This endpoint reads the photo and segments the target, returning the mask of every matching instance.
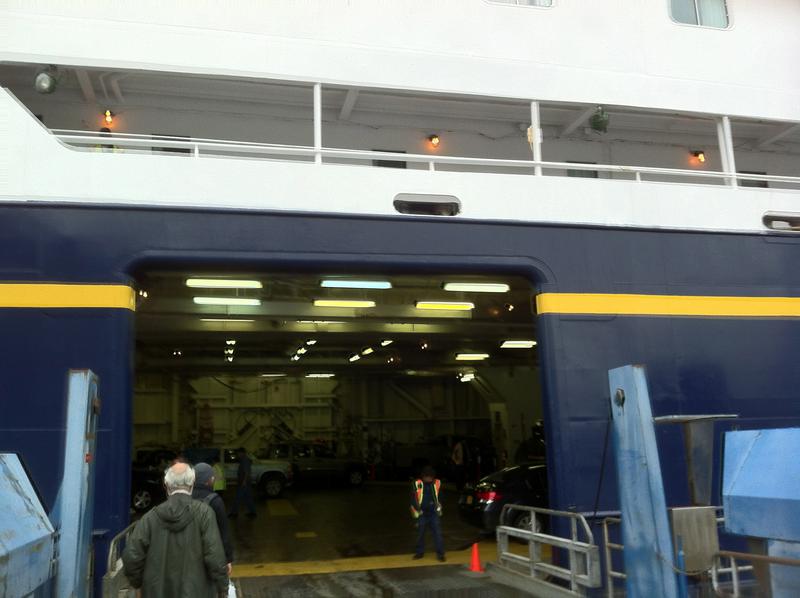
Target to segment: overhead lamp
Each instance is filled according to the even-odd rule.
[[[458,353],[455,358],[458,361],[479,361],[487,359],[491,356],[487,353]]]
[[[350,300],[328,299],[317,299],[312,303],[316,307],[350,308],[372,308],[376,305],[375,301],[369,300]]]
[[[296,322],[300,324],[328,325],[333,324],[343,324],[346,322],[340,321],[316,320],[297,320]]]
[[[232,346],[236,345],[237,341],[234,339],[228,339],[225,341],[226,345]]]
[[[443,284],[444,291],[459,292],[499,293],[507,293],[510,289],[510,285],[503,283],[477,283],[455,282],[451,282]]]
[[[429,344],[425,341],[422,341],[420,344],[420,349],[422,350],[426,350],[429,348]]]
[[[138,296],[139,296],[143,298],[148,298],[148,292],[142,289],[138,290]]]
[[[260,374],[260,377],[267,378],[275,378],[284,377],[287,375],[284,373],[264,373]]]
[[[374,351],[374,349],[370,347],[366,347],[368,348],[364,348],[361,352],[362,353],[360,354],[365,356],[373,353]]]
[[[438,134],[432,134],[427,137],[427,140],[432,148],[438,148],[441,142],[441,140]]]
[[[113,119],[114,115],[111,110],[107,109],[104,112],[104,122],[109,126],[113,124]]]
[[[299,347],[301,348],[297,349],[296,354],[301,355],[307,353],[307,349],[304,347]]]
[[[503,344],[499,346],[502,349],[530,349],[536,346],[536,341],[503,341]]]
[[[34,87],[36,91],[41,94],[49,94],[55,91],[59,80],[57,67],[50,65],[38,71],[35,76],[34,81]]]
[[[418,301],[414,304],[417,309],[428,310],[465,311],[468,311],[474,309],[474,303],[470,302],[456,302],[434,301]]]
[[[705,151],[701,150],[691,150],[690,153],[693,158],[697,160],[697,162],[701,163],[705,163],[706,159]]]
[[[386,364],[391,364],[395,362],[395,357],[392,356],[388,358],[386,362],[388,363]]]
[[[235,349],[231,348],[227,349],[225,349],[224,352],[226,355],[230,355],[234,354]]]
[[[350,362],[354,362],[360,360],[361,358],[361,356],[357,353],[350,356],[349,360]]]
[[[295,354],[289,359],[292,361],[299,361],[300,357],[299,355]]]
[[[351,280],[339,279],[325,279],[321,281],[320,286],[324,288],[335,288],[358,289],[383,290],[392,288],[392,283],[388,281]]]
[[[251,323],[255,321],[254,319],[232,318],[201,318],[200,320],[204,322],[225,323]]]
[[[475,376],[475,372],[466,372],[459,375],[459,380],[462,382],[468,382],[474,380]]]
[[[335,374],[333,373],[310,373],[305,375],[306,378],[331,378],[335,376]]]
[[[308,346],[312,346],[316,344],[318,340],[314,339],[308,339],[310,340],[306,340],[305,343]]]
[[[192,288],[217,288],[234,289],[238,288],[249,289],[260,289],[264,287],[261,282],[257,280],[227,279],[193,278],[190,278],[185,281],[186,286]]]
[[[174,350],[172,354],[173,356],[178,357],[182,356],[182,351],[178,350]]]
[[[381,347],[385,347],[390,345],[395,341],[388,339],[384,340],[383,339],[380,343]]]
[[[194,297],[193,300],[195,304],[201,305],[224,306],[260,306],[262,302],[258,299],[230,297]]]
[[[234,358],[233,356],[227,356],[227,358],[226,358],[228,362],[233,362]]]

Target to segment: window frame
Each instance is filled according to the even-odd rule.
[[[707,25],[687,23],[675,19],[672,12],[671,0],[665,0],[666,7],[669,17],[673,24],[686,27],[706,29],[713,31],[730,31],[733,27],[733,16],[729,4],[729,0],[722,0],[725,5],[726,13],[728,22],[726,27],[716,27]],[[693,0],[695,4],[697,8],[697,0]],[[698,17],[699,22],[699,14]]]
[[[541,6],[518,4],[514,4],[510,2],[505,2],[502,0],[483,0],[484,3],[493,6],[501,6],[515,8],[547,10],[554,9],[558,0],[551,0],[551,4],[548,6]]]

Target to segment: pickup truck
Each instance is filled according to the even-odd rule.
[[[293,477],[293,471],[291,463],[287,460],[267,459],[256,458],[251,455],[251,474],[252,482],[261,493],[267,497],[272,498],[280,496],[284,489],[292,483]],[[205,462],[211,464],[215,462],[221,463],[225,472],[225,476],[227,484],[236,484],[239,459],[235,448],[188,448],[183,452],[190,463]]]

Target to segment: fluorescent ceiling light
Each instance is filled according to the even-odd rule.
[[[203,305],[232,306],[260,306],[262,302],[258,299],[242,298],[237,298],[231,297],[227,298],[223,297],[193,297],[194,304]]]
[[[312,304],[316,307],[352,308],[371,308],[376,306],[375,301],[369,300],[351,300],[329,299],[316,299]]]
[[[226,323],[251,323],[256,321],[252,319],[230,318],[201,318],[201,321],[205,322]]]
[[[435,301],[417,301],[415,305],[417,309],[430,310],[466,311],[472,310],[476,306],[471,302],[457,302]]]
[[[284,377],[287,375],[284,373],[264,373],[259,375],[261,376],[259,377],[269,378],[273,378]]]
[[[333,324],[343,324],[346,322],[339,321],[315,320],[297,320],[297,323],[302,324],[326,325]]]
[[[296,352],[298,355],[302,355],[306,353],[307,351],[308,350],[304,347],[300,347]]]
[[[335,374],[331,373],[310,373],[305,375],[306,378],[331,378],[335,376]]]
[[[236,288],[259,289],[263,288],[262,282],[255,280],[225,279],[192,278],[186,279],[186,286],[192,288],[222,288],[229,289]]]
[[[533,347],[537,345],[537,341],[533,340],[506,340],[501,344],[501,348],[506,349],[528,349]]]
[[[381,343],[380,343],[382,347],[384,347],[388,346],[393,343],[393,340],[387,339],[386,340],[382,340]]]
[[[374,349],[370,347],[364,348],[361,352],[362,355],[368,355],[374,352]]]
[[[392,288],[391,282],[387,281],[350,280],[336,279],[326,279],[321,281],[321,287],[326,288],[368,289],[378,289],[383,290]]]
[[[300,358],[300,356],[295,354],[289,359],[292,361],[298,361]]]
[[[350,362],[354,362],[360,360],[361,358],[362,357],[358,354],[353,354],[349,359]]]
[[[312,346],[316,344],[317,342],[318,341],[314,339],[310,339],[305,342],[305,344],[308,346]]]
[[[461,361],[477,361],[484,360],[489,358],[489,353],[460,353],[456,355],[456,360]]]
[[[443,284],[444,291],[463,292],[503,293],[510,291],[510,287],[508,284],[500,283],[476,283],[452,282]]]

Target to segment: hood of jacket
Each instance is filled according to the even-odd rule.
[[[155,508],[154,511],[164,528],[172,532],[178,532],[187,527],[194,517],[191,507],[193,498],[191,496],[182,494],[173,494],[166,501]]]

